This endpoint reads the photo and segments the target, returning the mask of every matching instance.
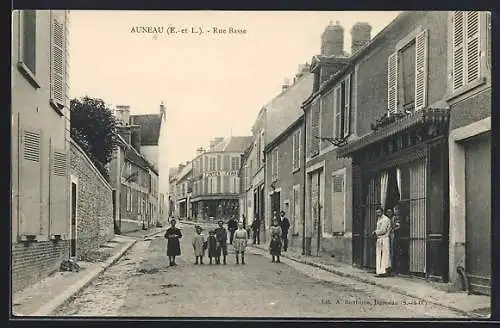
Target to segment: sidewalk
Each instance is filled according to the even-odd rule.
[[[86,261],[79,261],[80,271],[76,272],[58,271],[41,281],[13,295],[12,296],[12,315],[16,317],[29,316],[49,316],[56,309],[68,301],[86,286],[101,273],[116,262],[120,258],[137,242],[137,239],[127,236],[115,235],[114,239],[103,245],[89,257],[93,258]],[[154,232],[150,231],[152,235],[160,232]]]
[[[160,227],[162,228],[156,227],[154,227],[147,230],[139,230],[131,232],[123,233],[120,235],[123,236],[135,238],[142,238],[146,239],[161,232],[165,232],[168,227]]]
[[[491,316],[490,312],[491,302],[490,297],[479,295],[468,295],[464,292],[449,292],[445,290],[440,286],[446,284],[431,283],[426,281],[403,277],[394,277],[378,278],[374,277],[372,273],[341,263],[330,257],[322,256],[318,257],[314,256],[305,256],[289,250],[281,256],[297,262],[316,267],[333,273],[337,275],[353,279],[362,282],[380,287],[400,294],[418,299],[432,304],[439,305],[477,319],[485,319]],[[260,245],[251,245],[253,248],[263,252],[270,257],[267,251],[267,245],[262,244]]]

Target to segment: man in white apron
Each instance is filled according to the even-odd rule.
[[[389,271],[391,266],[390,249],[390,244],[391,220],[387,216],[383,214],[383,209],[378,206],[376,210],[377,220],[377,225],[376,230],[372,233],[377,237],[376,246],[376,277],[383,277],[388,276]]]

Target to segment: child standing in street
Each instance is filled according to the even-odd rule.
[[[210,262],[211,265],[212,263],[212,258],[217,258],[217,241],[215,236],[215,232],[214,230],[210,230],[209,232],[208,243],[208,254]]]
[[[273,235],[270,244],[269,249],[270,247],[270,253],[272,256],[272,262],[280,263],[281,247],[281,241],[277,235]]]
[[[203,234],[202,235],[202,230],[200,226],[196,226],[196,234],[193,239],[192,243],[196,260],[195,265],[199,264],[198,263],[198,259],[200,260],[200,264],[203,264],[204,249],[205,243],[205,238]]]
[[[239,264],[239,254],[241,254],[241,262],[244,266],[245,262],[244,254],[247,246],[248,235],[246,230],[244,229],[243,222],[240,221],[238,224],[238,228],[235,232],[234,238],[233,240],[233,244],[236,256],[236,264]]]

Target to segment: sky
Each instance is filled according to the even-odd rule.
[[[160,172],[192,159],[200,146],[206,147],[212,138],[232,135],[236,136],[251,135],[251,128],[260,109],[281,92],[281,86],[285,78],[292,80],[300,64],[311,61],[312,56],[320,53],[320,36],[330,21],[337,22],[344,27],[344,50],[350,51],[351,42],[350,31],[355,22],[368,22],[372,27],[372,38],[400,13],[393,11],[364,12],[334,11],[275,11],[271,12],[259,11],[85,11],[74,10],[70,12],[69,60],[70,98],[88,96],[102,99],[109,105],[131,105],[131,114],[157,113],[162,100],[167,108],[167,116],[160,142]],[[214,33],[213,28],[222,29],[245,30],[246,33]],[[136,33],[147,26],[156,27],[159,33]],[[205,33],[166,33],[173,31],[168,27],[173,27],[180,32],[184,29],[197,32],[201,29]]]

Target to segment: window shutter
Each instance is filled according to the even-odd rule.
[[[319,103],[316,99],[312,104],[311,109],[312,114],[311,119],[312,119],[311,126],[311,155],[315,155],[319,153],[319,139],[316,137],[319,137],[319,118],[320,112]]]
[[[342,117],[342,90],[340,86],[338,86],[337,88],[336,86],[334,93],[335,93],[334,110],[334,136],[336,137],[340,137],[342,133],[341,119]]]
[[[416,37],[416,44],[415,83],[415,110],[423,109],[426,105],[427,89],[427,49],[428,45],[427,42],[428,38],[427,31],[425,30]]]
[[[466,14],[466,26],[467,32],[466,36],[467,62],[467,83],[474,82],[480,78],[480,54],[481,50],[480,43],[480,16],[478,11],[467,11]]]
[[[350,114],[351,110],[351,100],[350,102],[351,96],[351,77],[349,74],[345,80],[345,91],[344,98],[345,96],[344,115],[344,127],[343,136],[345,137],[349,135],[350,134],[351,116]]]
[[[389,113],[393,113],[397,111],[397,80],[398,74],[397,70],[398,66],[397,59],[397,52],[390,55],[388,59],[388,73],[387,77],[388,81],[388,109]]]
[[[333,175],[333,186],[332,209],[332,232],[344,232],[344,206],[345,208],[344,199],[344,175],[343,174],[339,175]]]
[[[64,149],[53,149],[51,153],[50,191],[50,223],[49,234],[52,236],[60,236],[61,239],[66,239],[69,228],[67,212],[69,189],[67,175],[68,177],[68,164],[67,155]]]
[[[297,134],[293,134],[292,141],[292,168],[295,169],[296,167],[296,143],[297,143],[296,139]]]
[[[64,23],[60,22],[60,18],[52,15],[52,29],[51,52],[51,81],[50,85],[52,102],[60,108],[64,107],[66,94],[65,65],[66,56],[65,55],[65,30]]]
[[[41,164],[41,146],[42,134],[40,130],[31,130],[23,129],[20,142],[20,155],[19,159],[20,163],[19,178],[19,206],[18,210],[19,216],[19,235],[22,236],[30,235],[35,236],[40,233],[41,221]]]
[[[452,60],[453,80],[453,90],[457,90],[465,84],[465,66],[464,59],[465,61],[464,46],[464,12],[460,11],[456,11],[453,13],[452,24],[452,30],[453,38],[452,36],[453,48]]]

